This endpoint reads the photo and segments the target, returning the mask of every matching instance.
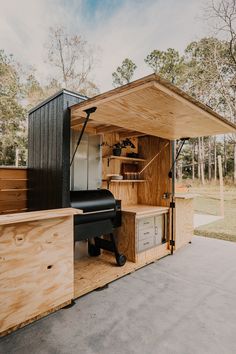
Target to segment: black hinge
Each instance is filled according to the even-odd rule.
[[[175,208],[175,202],[170,202],[170,208]]]
[[[175,246],[175,240],[170,240],[170,242],[169,240],[170,246]]]

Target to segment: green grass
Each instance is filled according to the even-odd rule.
[[[224,186],[224,197],[225,215],[224,219],[215,222],[208,225],[204,225],[195,229],[194,233],[197,235],[227,240],[231,241],[236,242],[236,186]],[[194,200],[194,209],[195,213],[216,215],[220,215],[220,205],[219,190],[219,186],[215,185],[208,185],[204,186],[191,187],[191,192],[197,195]]]

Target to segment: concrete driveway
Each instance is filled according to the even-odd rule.
[[[236,353],[236,244],[224,241],[199,237],[194,237],[192,244],[176,252],[174,256],[169,256],[134,273],[114,282],[106,289],[100,292],[96,291],[77,300],[75,306],[69,309],[65,309],[38,321],[2,339],[0,345],[0,354],[50,354],[129,354],[134,353],[139,354],[232,354]]]

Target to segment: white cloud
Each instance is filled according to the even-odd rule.
[[[105,11],[100,3],[92,17],[85,13],[85,1],[42,0],[0,0],[1,11],[0,18],[0,47],[4,49],[9,53],[13,53],[18,60],[25,64],[36,67],[39,79],[44,80],[51,71],[45,63],[45,55],[44,44],[47,38],[49,27],[60,23],[75,31],[82,33],[87,38],[89,42],[101,48],[99,62],[94,73],[94,76],[102,91],[110,89],[112,85],[111,74],[125,57],[129,57],[139,66],[135,77],[141,77],[149,72],[143,61],[144,57],[153,49],[165,49],[169,47],[173,47],[182,51],[188,42],[199,38],[205,34],[201,23],[197,19],[203,3],[198,0],[181,0],[177,1],[171,0],[129,0],[122,2],[120,7],[116,7],[116,11]]]

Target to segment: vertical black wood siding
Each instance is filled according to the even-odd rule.
[[[28,157],[29,177],[28,209],[33,210],[52,209],[56,208],[67,207],[70,205],[69,199],[70,179],[70,113],[68,107],[73,105],[82,101],[83,99],[75,95],[68,94],[65,90],[59,93],[59,94],[29,113]]]

